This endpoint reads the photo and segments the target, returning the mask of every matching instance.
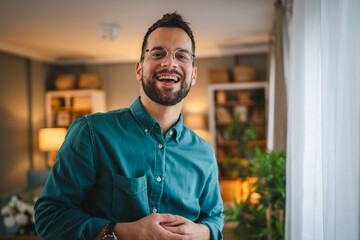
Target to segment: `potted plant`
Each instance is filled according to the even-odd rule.
[[[235,115],[232,122],[228,127],[226,131],[228,140],[237,146],[235,152],[227,153],[224,157],[223,162],[223,166],[225,170],[225,176],[232,178],[239,178],[244,179],[250,175],[250,171],[248,162],[247,158],[251,155],[253,148],[249,147],[248,144],[249,141],[256,140],[256,135],[254,127],[253,122],[250,120],[243,122],[240,115]]]
[[[249,160],[252,176],[257,179],[253,185],[255,190],[254,193],[259,194],[261,197],[254,202],[250,193],[245,202],[240,202],[234,201],[234,206],[229,206],[225,208],[226,220],[228,222],[237,222],[237,225],[233,233],[240,239],[277,239],[284,239],[284,226],[285,204],[285,178],[286,156],[285,150],[278,152],[274,151],[264,152],[259,148],[254,148],[254,158]]]

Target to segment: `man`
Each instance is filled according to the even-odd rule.
[[[140,84],[140,97],[128,108],[85,116],[75,121],[69,129],[64,143],[60,150],[42,195],[35,205],[36,219],[36,230],[41,237],[47,239],[207,239],[222,239],[221,231],[223,226],[223,206],[219,191],[217,163],[211,146],[183,125],[181,111],[183,100],[196,81],[197,69],[194,65],[194,55],[195,45],[192,33],[187,23],[176,12],[165,16],[150,27],[144,38],[140,62],[136,63],[136,76]]]

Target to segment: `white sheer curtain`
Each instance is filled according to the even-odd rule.
[[[288,26],[289,40],[289,67],[286,72],[286,78],[288,105],[287,172],[286,240],[306,239],[323,240],[351,240],[360,239],[360,163],[360,21],[360,0],[294,0],[291,19]]]

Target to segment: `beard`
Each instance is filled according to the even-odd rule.
[[[143,89],[146,95],[153,101],[161,105],[166,106],[171,106],[175,105],[181,101],[186,97],[189,92],[191,88],[191,81],[187,84],[183,75],[175,71],[162,70],[162,71],[157,72],[153,73],[152,77],[150,78],[144,79],[144,77],[142,73],[141,80]],[[162,73],[175,73],[182,77],[179,81],[180,83],[180,89],[176,92],[172,92],[172,88],[163,88],[162,90],[156,87],[156,75]]]

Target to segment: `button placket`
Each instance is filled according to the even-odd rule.
[[[156,157],[154,169],[153,176],[152,188],[150,196],[149,203],[151,207],[151,211],[154,213],[158,213],[160,211],[161,205],[161,200],[163,193],[163,186],[164,182],[162,176],[164,175],[165,157],[166,153],[165,148],[165,143],[162,135],[159,134],[158,136],[154,138],[154,140],[156,139],[155,145]]]

